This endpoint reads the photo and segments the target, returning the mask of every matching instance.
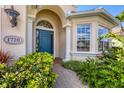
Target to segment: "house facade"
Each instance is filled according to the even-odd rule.
[[[14,5],[13,8],[9,5],[4,5],[3,7],[1,4],[0,9],[0,47],[3,51],[7,51],[15,58],[34,52],[46,52],[50,53],[55,57],[59,57],[64,59],[65,60],[82,60],[86,58],[87,57],[96,57],[97,54],[101,53],[101,51],[105,48],[109,47],[109,40],[107,39],[100,42],[97,41],[97,39],[100,35],[105,34],[112,30],[115,26],[118,26],[120,22],[110,14],[104,9],[103,8],[99,8],[91,10],[83,11],[76,11],[76,6],[72,5],[27,5],[29,6],[21,5]],[[11,9],[16,10],[19,14],[16,18],[17,24],[14,28],[12,25],[12,16],[14,16],[15,15],[10,15],[4,10],[7,9]]]

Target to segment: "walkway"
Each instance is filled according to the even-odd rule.
[[[80,82],[78,75],[77,77],[76,73],[70,70],[63,68],[59,63],[55,63],[57,64],[54,64],[54,69],[53,67],[54,73],[55,71],[58,75],[59,73],[59,76],[56,82],[56,83],[55,87],[58,88],[85,88],[88,86],[83,86],[81,80]]]

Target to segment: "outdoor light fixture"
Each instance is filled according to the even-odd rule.
[[[12,25],[12,27],[15,27],[17,24],[17,17],[21,14],[15,10],[14,11],[14,7],[12,5],[11,8],[7,9],[4,9],[4,10],[10,18],[10,22]]]

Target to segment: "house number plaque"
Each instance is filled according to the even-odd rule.
[[[23,43],[23,41],[24,41],[22,37],[18,36],[10,35],[9,36],[5,36],[4,38],[4,42],[7,44],[15,45],[19,45]]]

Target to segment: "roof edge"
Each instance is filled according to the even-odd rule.
[[[114,26],[116,26],[120,24],[120,21],[113,16],[107,11],[103,8],[99,8],[90,10],[87,11],[75,12],[68,14],[67,18],[70,17],[71,18],[84,17],[95,15],[97,16],[98,15],[99,17],[99,14],[102,14],[108,18],[108,17],[112,19],[113,20],[113,24],[117,24]],[[92,15],[89,15],[90,14]]]

